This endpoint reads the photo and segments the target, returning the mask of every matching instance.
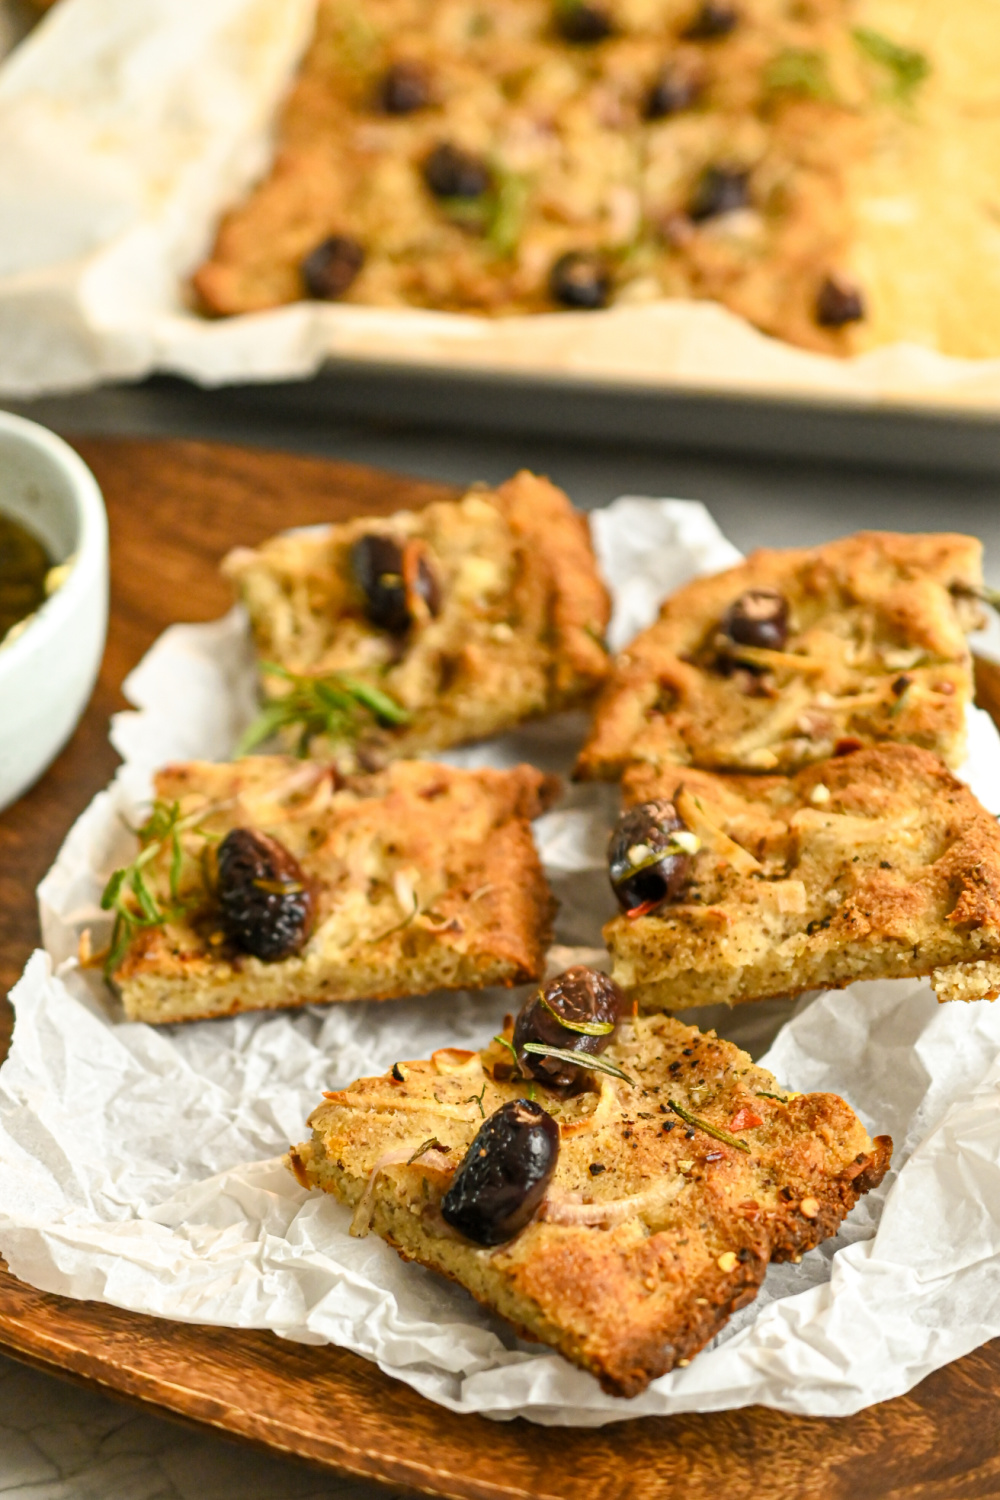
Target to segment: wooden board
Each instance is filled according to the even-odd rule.
[[[843,1420],[799,1419],[757,1408],[705,1416],[630,1421],[599,1430],[544,1429],[522,1421],[500,1423],[449,1414],[347,1351],[294,1345],[269,1335],[178,1324],[39,1293],[0,1270],[0,1349],[27,1362],[278,1452],[399,1487],[468,1500],[892,1500],[979,1500],[1000,1495],[997,1400],[1000,1390],[1000,1340],[939,1372],[907,1396]],[[33,891],[71,822],[115,770],[106,736],[108,714],[123,705],[118,684],[168,622],[215,618],[229,603],[215,564],[230,544],[256,542],[278,527],[420,504],[452,491],[351,466],[195,443],[88,441],[77,444],[104,489],[111,517],[113,597],[109,645],[95,699],[73,740],[36,789],[0,818],[0,992],[6,993],[38,938]],[[984,669],[979,687],[986,706],[1000,705],[1000,672]],[[9,1006],[0,1021],[0,1054],[11,1031]]]

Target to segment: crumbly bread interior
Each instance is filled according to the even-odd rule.
[[[308,676],[345,670],[383,689],[410,714],[408,725],[370,730],[356,746],[314,746],[314,752],[334,751],[342,764],[448,746],[498,733],[526,719],[567,707],[591,696],[608,672],[608,658],[602,643],[610,612],[609,596],[599,577],[586,519],[575,511],[563,491],[524,470],[495,491],[474,488],[462,500],[433,503],[419,512],[401,512],[388,518],[362,517],[344,524],[278,536],[256,549],[240,549],[228,555],[223,568],[249,611],[259,657]],[[369,534],[422,541],[441,587],[440,615],[415,625],[403,641],[368,623],[348,559],[353,542]],[[267,677],[264,690],[280,694],[284,684]]]
[[[550,1344],[620,1397],[638,1395],[653,1379],[692,1357],[760,1287],[769,1261],[794,1260],[832,1234],[860,1195],[878,1184],[889,1164],[892,1142],[883,1135],[873,1141],[847,1104],[833,1094],[789,1095],[739,1048],[663,1015],[624,1022],[604,1055],[628,1074],[633,1083],[595,1074],[592,1090],[565,1098],[535,1085],[536,1098],[559,1122],[561,1140],[557,1169],[538,1215],[515,1239],[492,1250],[479,1248],[447,1228],[438,1205],[483,1119],[528,1088],[513,1075],[509,1050],[496,1041],[479,1053],[448,1049],[327,1096],[311,1117],[312,1140],[290,1152],[289,1165],[304,1186],[321,1188],[355,1209],[352,1233],[376,1232],[403,1255],[450,1277],[512,1323],[523,1336]],[[700,1123],[692,1125],[671,1107],[675,1104]]]
[[[656,623],[637,637],[617,659],[596,706],[593,728],[577,767],[584,778],[618,778],[630,763],[693,765],[715,770],[790,772],[830,756],[844,739],[863,744],[908,742],[936,752],[951,766],[960,765],[966,749],[965,711],[973,696],[971,660],[964,633],[982,622],[974,592],[982,587],[981,543],[974,538],[947,534],[910,535],[863,533],[811,549],[757,551],[740,566],[686,585],[666,601]],[[790,608],[790,636],[781,652],[744,647],[728,658],[720,652],[719,634],[727,609],[745,590],[772,589],[783,595]]]
[[[114,978],[130,1020],[166,1022],[328,1001],[395,998],[434,990],[520,983],[541,976],[554,907],[532,839],[530,821],[552,801],[558,785],[533,767],[468,771],[422,762],[397,762],[379,774],[344,779],[331,765],[262,755],[227,764],[197,762],[168,766],[156,777],[156,796],[189,815],[204,807],[204,815],[182,834],[181,914],[137,934]],[[276,838],[297,858],[314,892],[317,920],[301,952],[277,962],[265,962],[231,948],[222,931],[212,891],[213,849],[233,827],[250,827]],[[165,909],[170,907],[170,845],[146,869],[148,885]]]
[[[687,768],[634,767],[623,786],[630,804],[669,797],[701,842],[683,898],[633,918],[620,913],[603,930],[613,957],[613,975],[642,1007],[671,1010],[722,1002],[733,1004],[869,979],[928,975],[938,968],[996,960],[1000,952],[1000,831],[995,820],[935,756],[910,746],[881,746],[838,757],[789,777],[721,777]],[[969,973],[951,983],[975,984]],[[946,977],[938,994],[951,996]]]

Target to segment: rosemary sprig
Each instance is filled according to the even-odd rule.
[[[597,1037],[607,1035],[613,1032],[615,1028],[615,1023],[606,1021],[576,1021],[567,1019],[550,1004],[543,994],[539,994],[540,1005],[553,1016],[561,1026],[570,1031],[584,1035]]]
[[[146,821],[138,829],[132,829],[143,845],[136,859],[130,865],[114,870],[101,896],[100,909],[116,913],[111,940],[104,965],[104,973],[109,977],[121,962],[134,936],[139,930],[160,926],[182,914],[185,909],[180,896],[180,880],[183,856],[181,833],[197,827],[212,809],[203,808],[182,818],[179,803],[156,800]],[[168,844],[170,849],[169,880],[170,906],[161,906],[147,882],[145,871]]]
[[[523,1051],[536,1055],[550,1056],[590,1071],[601,1072],[620,1079],[632,1087],[637,1087],[635,1081],[621,1069],[601,1056],[560,1048],[537,1042],[526,1042]]]
[[[475,1103],[479,1110],[481,1118],[485,1120],[485,1113],[483,1104],[483,1100],[487,1086],[485,1080],[482,1089],[478,1095],[472,1094],[462,1101],[465,1103]]]
[[[931,66],[926,56],[921,52],[898,44],[880,32],[871,28],[858,26],[852,29],[852,37],[859,50],[873,62],[885,70],[891,79],[885,93],[889,99],[900,104],[908,104],[917,89],[931,73]]]
[[[261,662],[261,674],[279,678],[290,685],[288,691],[268,702],[259,715],[241,737],[234,751],[234,759],[245,755],[285,727],[294,725],[300,728],[297,754],[307,756],[310,742],[314,737],[327,736],[334,740],[348,740],[356,737],[371,720],[382,726],[399,726],[409,722],[409,715],[392,697],[370,684],[342,671],[315,677],[293,673],[277,663]]]
[[[752,1153],[749,1144],[726,1131],[693,1114],[672,1100],[668,1099],[668,1105],[685,1123],[700,1130],[723,1143],[748,1154]]]
[[[760,1090],[754,1092],[760,1097],[767,1097],[783,1104],[787,1104],[796,1098],[801,1096],[795,1093],[790,1093],[786,1095]]]
[[[487,240],[498,256],[505,258],[511,256],[518,246],[522,232],[530,191],[529,181],[523,176],[507,171],[497,170],[498,185],[494,190],[486,235]]]
[[[503,1035],[498,1034],[492,1039],[504,1047],[510,1052],[515,1070],[520,1075],[520,1067],[516,1050],[511,1042],[506,1039]]]

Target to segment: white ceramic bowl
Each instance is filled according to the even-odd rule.
[[[23,523],[44,542],[55,563],[71,562],[67,577],[16,637],[0,647],[0,809],[8,805],[38,778],[72,734],[90,697],[102,657],[106,633],[108,602],[108,555],[107,522],[101,491],[89,469],[68,445],[40,425],[0,411],[0,509]]]

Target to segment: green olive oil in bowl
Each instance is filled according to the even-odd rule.
[[[65,565],[56,567],[44,546],[32,532],[0,510],[0,645],[13,638],[10,633],[20,634],[20,630],[62,581],[66,571]]]

